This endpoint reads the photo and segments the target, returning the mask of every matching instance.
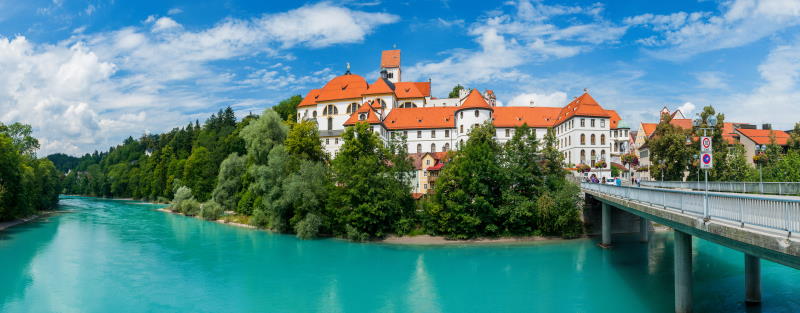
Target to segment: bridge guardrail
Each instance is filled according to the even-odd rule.
[[[581,183],[581,188],[607,194],[625,199],[701,216],[705,216],[711,219],[715,218],[777,230],[791,233],[800,231],[800,200],[775,198],[753,195],[737,195],[695,191],[689,191],[622,186],[618,186],[589,183]]]
[[[789,195],[800,195],[800,182],[737,182],[709,181],[708,184],[709,191],[743,193],[757,193],[766,194]],[[664,188],[677,188],[684,189],[705,190],[705,182],[701,181],[641,181],[640,185],[645,186]]]

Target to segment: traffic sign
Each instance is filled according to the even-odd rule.
[[[700,138],[701,148],[701,152],[708,152],[708,153],[712,152],[712,141],[711,137],[705,136],[701,137]]]
[[[700,163],[700,168],[703,169],[711,169],[713,166],[713,155],[710,153],[703,153],[701,154]]]

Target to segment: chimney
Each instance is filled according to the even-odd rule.
[[[771,124],[767,123],[763,124],[762,125],[762,130],[770,130],[772,129]]]

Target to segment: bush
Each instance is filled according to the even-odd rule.
[[[212,200],[206,202],[201,205],[199,214],[201,218],[214,221],[219,219],[223,215],[224,211],[221,205],[216,202]]]
[[[352,226],[348,223],[345,227],[346,229],[346,233],[347,239],[354,241],[361,241],[359,242],[367,241],[369,238],[369,234],[360,231],[356,228]]]
[[[308,239],[318,237],[319,229],[322,223],[322,219],[315,214],[309,213],[306,217],[295,225],[295,231],[298,238],[304,239]]]
[[[250,220],[252,225],[260,228],[264,228],[268,225],[269,221],[269,217],[267,213],[263,209],[259,207],[260,208],[256,208],[252,211],[254,212],[252,217]]]
[[[176,212],[177,211],[184,214],[188,216],[193,216],[197,215],[200,211],[200,203],[193,198],[185,200],[179,202],[176,208]]]
[[[186,200],[193,198],[192,191],[189,187],[184,186],[180,186],[175,193],[172,203],[174,204],[178,204],[183,201]]]

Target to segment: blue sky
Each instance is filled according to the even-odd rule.
[[[796,103],[800,95],[800,0],[784,1],[729,0],[723,1],[441,1],[383,1],[379,0],[311,2],[291,1],[102,1],[68,0],[0,1],[0,121],[31,123],[42,143],[41,155],[62,151],[74,155],[108,148],[130,135],[136,137],[147,132],[161,132],[207,116],[230,104],[240,115],[260,111],[289,96],[317,88],[352,64],[352,71],[372,81],[376,77],[380,51],[395,46],[402,50],[403,80],[432,80],[434,96],[443,97],[455,83],[482,90],[493,89],[503,105],[527,105],[532,98],[538,106],[562,106],[587,88],[604,107],[617,110],[629,125],[656,120],[657,111],[664,106],[695,112],[709,103],[725,113],[729,121],[772,124],[787,129],[800,120]]]

